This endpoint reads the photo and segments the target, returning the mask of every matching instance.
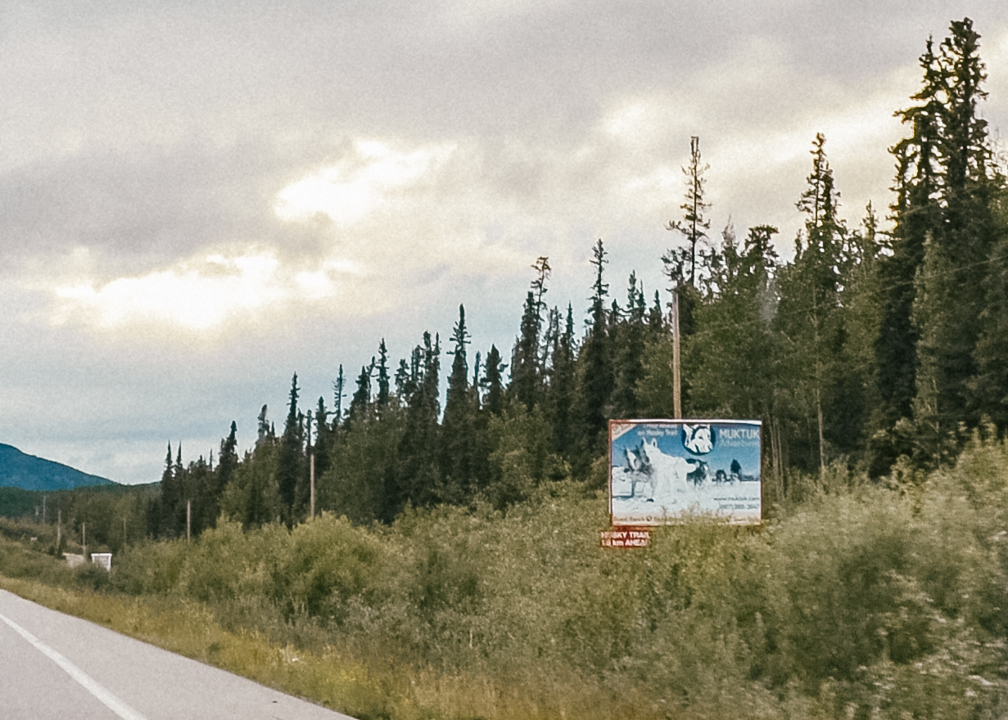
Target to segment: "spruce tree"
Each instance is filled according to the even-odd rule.
[[[551,333],[550,362],[547,372],[548,383],[544,400],[544,414],[552,433],[550,448],[552,452],[569,460],[576,451],[574,444],[577,436],[572,424],[575,418],[574,406],[577,386],[576,367],[576,353],[572,307],[569,303],[562,331],[559,327],[560,311],[555,307],[551,314],[555,318],[556,330]]]
[[[515,401],[523,403],[529,409],[535,405],[539,399],[540,394],[541,374],[539,364],[539,340],[541,320],[534,292],[530,290],[527,294],[521,321],[520,334],[516,341],[512,356],[509,394]]]
[[[503,374],[507,366],[501,362],[501,355],[494,344],[487,355],[485,376],[484,380],[485,390],[483,405],[486,411],[494,415],[499,415],[503,412],[504,402],[504,395]]]
[[[991,326],[991,304],[997,305],[996,288],[987,280],[999,232],[993,205],[1001,183],[992,167],[986,120],[978,115],[978,104],[987,96],[981,85],[987,77],[979,55],[979,37],[968,18],[951,24],[950,35],[941,45],[937,62],[942,81],[939,142],[939,198],[942,222],[925,245],[924,271],[917,276],[913,314],[918,337],[918,372],[916,385],[915,422],[923,433],[930,425],[940,437],[952,434],[960,423],[975,427],[981,421],[981,413],[993,388],[976,380],[986,374],[978,361],[989,335],[983,325]]]
[[[980,421],[979,410],[986,398],[969,393],[969,383],[978,373],[977,352],[983,314],[990,309],[986,290],[995,289],[986,279],[991,268],[989,263],[998,235],[993,209],[998,180],[992,171],[986,120],[978,114],[978,105],[987,95],[981,86],[986,79],[985,68],[979,57],[979,37],[967,18],[951,24],[951,34],[941,45],[941,61],[948,79],[942,139],[943,173],[943,232],[937,234],[935,252],[941,254],[953,277],[944,281],[934,277],[933,287],[924,286],[945,303],[944,313],[933,318],[936,327],[919,326],[921,333],[937,333],[946,337],[941,347],[928,350],[937,366],[931,380],[937,384],[940,404],[939,423],[944,431],[951,432],[960,421],[974,428]],[[946,293],[940,290],[942,281],[948,284]]]
[[[237,428],[236,423],[232,421],[229,434],[226,438],[221,440],[216,471],[212,467],[212,454],[211,461],[210,474],[204,486],[200,503],[202,519],[201,523],[203,528],[214,527],[221,508],[221,498],[227,485],[233,481],[238,465],[238,458],[236,450],[237,442],[236,436]]]
[[[416,506],[430,506],[437,498],[437,492],[441,485],[440,470],[438,461],[439,433],[438,419],[440,407],[438,390],[440,363],[440,344],[437,336],[432,340],[429,332],[424,332],[422,345],[415,348],[411,356],[410,377],[403,382],[406,405],[403,432],[396,453],[396,463],[386,474],[382,513],[383,520],[390,521],[409,504]]]
[[[869,464],[872,475],[877,476],[886,472],[900,454],[911,454],[911,448],[901,442],[893,431],[901,419],[908,423],[913,414],[913,401],[917,392],[918,346],[918,330],[912,320],[916,291],[915,279],[924,261],[925,240],[939,232],[941,226],[939,196],[944,75],[934,51],[933,42],[929,37],[919,61],[923,74],[923,88],[911,98],[919,103],[895,113],[912,133],[889,150],[897,160],[897,173],[894,188],[897,197],[891,208],[895,225],[891,233],[891,254],[880,258],[881,325],[874,346],[875,351],[874,392],[877,399]]]
[[[684,235],[689,243],[689,284],[696,287],[697,246],[699,241],[706,237],[706,231],[710,228],[710,223],[705,214],[711,205],[705,201],[705,180],[703,176],[710,166],[702,163],[698,136],[691,136],[690,165],[681,169],[686,177],[687,191],[685,201],[679,207],[685,212],[682,221],[670,221],[666,229],[677,231]]]
[[[337,428],[343,423],[343,400],[345,396],[345,380],[344,376],[343,365],[339,364],[338,375],[337,380],[333,383],[334,395],[333,429]]]
[[[164,471],[161,478],[158,528],[157,533],[161,535],[170,537],[176,535],[176,514],[181,492],[179,485],[181,479],[177,473],[173,462],[171,445],[169,441]]]
[[[442,480],[441,500],[456,503],[466,500],[471,496],[474,485],[474,430],[476,415],[474,396],[469,387],[466,345],[471,341],[466,327],[464,305],[459,305],[459,319],[453,330],[453,348],[449,352],[453,357],[451,372],[449,377],[444,415],[440,435],[440,460]]]
[[[390,378],[388,368],[388,355],[384,338],[382,338],[379,348],[378,362],[377,369],[378,373],[377,377],[378,389],[376,399],[376,404],[379,417],[388,406],[390,395]]]
[[[594,246],[592,264],[596,269],[590,308],[590,323],[578,358],[580,369],[579,406],[580,410],[580,453],[578,471],[584,473],[593,458],[603,451],[603,438],[614,382],[608,322],[605,300],[608,293],[608,284],[604,282],[604,267],[607,261],[603,243],[600,238]]]
[[[796,238],[794,263],[781,272],[781,299],[778,326],[789,346],[785,356],[790,364],[790,375],[794,377],[798,415],[812,421],[807,426],[814,432],[804,437],[809,459],[808,470],[816,468],[824,475],[829,451],[827,447],[828,425],[835,418],[830,407],[832,386],[836,372],[842,372],[842,364],[837,362],[845,343],[845,333],[841,316],[837,311],[841,305],[840,294],[843,287],[844,250],[846,229],[837,217],[838,197],[825,151],[825,138],[820,132],[812,143],[813,169],[796,207],[806,215],[804,232]]]
[[[351,400],[347,421],[348,425],[370,420],[372,408],[371,399],[371,390],[372,378],[375,367],[375,358],[372,357],[370,365],[362,366],[360,375],[357,380],[357,388]]]
[[[328,411],[324,402],[324,398],[320,395],[315,415],[315,422],[316,428],[315,441],[312,447],[315,458],[315,475],[317,479],[324,475],[330,466],[334,432],[328,422]]]
[[[293,375],[289,399],[288,414],[278,450],[276,474],[280,499],[283,505],[284,518],[289,526],[293,524],[297,514],[296,509],[297,489],[304,467],[304,450],[302,426],[299,416],[298,405],[299,389],[297,383],[297,373]]]
[[[614,373],[615,385],[612,401],[614,418],[632,418],[640,416],[636,393],[638,384],[643,376],[643,362],[646,334],[646,307],[642,288],[638,287],[636,273],[632,272],[629,279],[627,294],[627,308],[621,323],[616,327],[615,350],[614,356],[615,366]]]

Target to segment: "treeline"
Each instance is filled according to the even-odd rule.
[[[759,418],[764,426],[766,507],[796,490],[795,474],[822,475],[832,463],[885,476],[898,461],[925,471],[953,460],[969,430],[990,422],[1002,435],[1008,426],[1008,222],[1005,179],[979,110],[986,74],[972,22],[964,18],[938,45],[929,39],[920,61],[924,82],[908,108],[898,111],[908,136],[891,149],[897,168],[887,231],[870,203],[861,221],[853,226],[840,217],[840,197],[821,133],[812,141],[812,169],[796,206],[804,218],[792,262],[782,262],[774,249],[775,226],[757,225],[740,236],[730,225],[712,238],[699,139],[693,139],[681,217],[667,226],[686,240],[661,258],[678,305],[682,340],[683,413],[686,417]],[[607,419],[672,416],[672,340],[667,307],[657,293],[649,299],[633,273],[622,300],[610,288],[602,239],[591,248],[595,274],[584,332],[576,330],[572,305],[552,307],[546,300],[551,271],[548,258],[538,257],[509,358],[495,346],[474,355],[463,306],[448,341],[426,332],[409,357],[392,364],[383,341],[350,388],[340,367],[331,408],[322,397],[306,411],[295,374],[280,435],[262,412],[256,446],[238,458],[233,424],[216,457],[183,465],[180,448],[169,449],[159,499],[147,511],[151,534],[174,537],[185,533],[187,501],[193,533],[212,526],[221,512],[251,528],[280,519],[292,525],[308,515],[311,462],[317,487],[316,511],[331,510],[357,523],[390,522],[408,506],[465,505],[482,498],[500,509],[525,498],[537,484],[569,477],[603,485]],[[442,363],[447,369],[447,390],[441,411]]]
[[[149,527],[150,508],[158,502],[161,490],[157,483],[129,486],[113,484],[45,492],[23,490],[19,488],[0,488],[0,535],[19,540],[35,539],[38,548],[50,553],[79,552],[86,540],[88,550],[120,552],[127,546],[146,540],[156,528]]]

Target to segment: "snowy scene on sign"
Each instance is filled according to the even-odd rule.
[[[710,516],[736,523],[759,523],[761,519],[760,445],[761,425],[758,421],[702,420],[633,420],[610,422],[610,509],[613,525],[658,525],[679,522],[689,516]]]

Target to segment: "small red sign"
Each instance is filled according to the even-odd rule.
[[[625,527],[614,527],[608,530],[601,531],[600,543],[601,547],[614,548],[636,548],[647,547],[650,539],[650,530],[647,528]]]

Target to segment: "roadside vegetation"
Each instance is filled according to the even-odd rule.
[[[190,544],[181,540],[140,543],[116,558],[111,576],[95,568],[71,570],[8,539],[0,548],[4,587],[363,718],[810,718],[994,718],[1008,710],[1008,530],[1008,445],[975,435],[955,467],[927,475],[897,472],[880,484],[838,470],[807,482],[806,496],[759,529],[724,526],[701,520],[655,531],[651,546],[642,550],[600,549],[597,532],[606,525],[605,498],[576,484],[558,484],[503,513],[486,504],[470,511],[452,507],[406,512],[389,525],[358,526],[329,514],[291,529],[278,523],[247,531],[225,520]]]

